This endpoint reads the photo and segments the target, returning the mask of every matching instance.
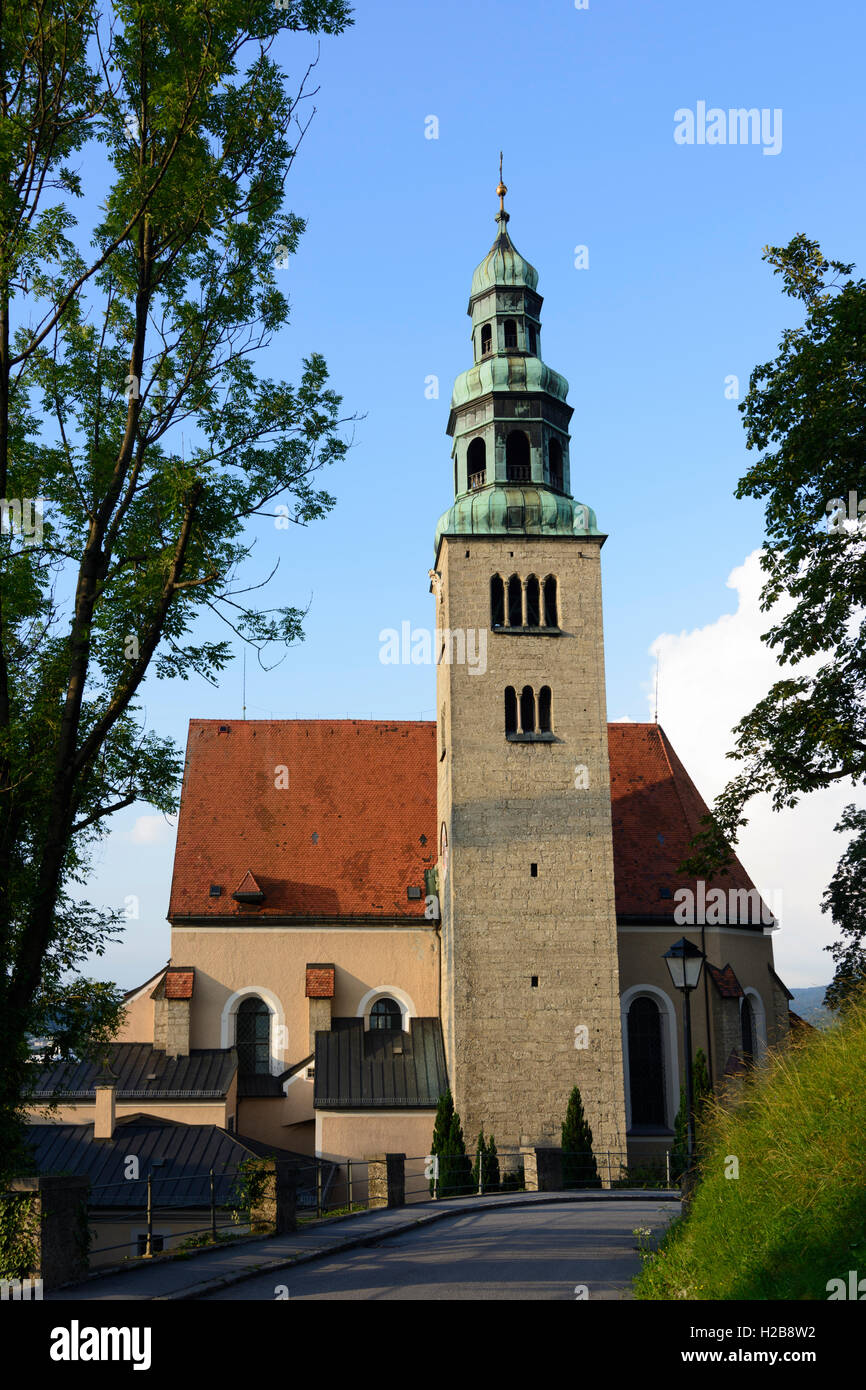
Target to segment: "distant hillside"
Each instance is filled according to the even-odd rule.
[[[818,1028],[830,1027],[835,1020],[834,1014],[822,1004],[827,986],[815,986],[791,990],[794,997],[790,1004],[791,1009],[806,1021]]]

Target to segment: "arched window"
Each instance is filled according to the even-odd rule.
[[[262,999],[254,995],[244,997],[237,1010],[236,1021],[236,1047],[238,1055],[238,1067],[240,1075],[251,1075],[268,1074],[270,1070],[270,1011]]]
[[[556,438],[550,438],[548,448],[550,485],[561,490],[563,486],[563,456],[561,444]]]
[[[506,350],[517,348],[517,326],[515,320],[509,319],[504,322],[504,345]]]
[[[756,1035],[755,1021],[752,1001],[746,994],[741,1001],[741,1043],[743,1059],[746,1063],[751,1063],[754,1059],[756,1049],[755,1045]]]
[[[369,1017],[369,1026],[371,1030],[402,1030],[402,1011],[396,1001],[389,997],[383,997],[376,1000],[372,1007]]]
[[[492,339],[492,331],[490,323],[487,323],[482,326],[480,339],[481,343],[481,356],[491,353]]]
[[[524,432],[519,430],[513,430],[508,435],[506,441],[506,475],[507,481],[517,482],[529,481],[531,476],[529,440]]]
[[[545,578],[543,587],[544,609],[544,625],[548,627],[558,627],[557,581],[555,576],[550,575]]]
[[[531,686],[525,685],[522,691],[520,701],[521,723],[522,732],[526,734],[535,732],[535,699],[533,690]]]
[[[511,734],[516,733],[518,728],[517,705],[517,699],[515,689],[509,686],[505,691],[505,730],[506,734]]]
[[[540,623],[540,589],[539,582],[536,576],[532,575],[527,579],[526,588],[526,625],[532,627],[538,627]]]
[[[653,1126],[662,1127],[666,1125],[662,1021],[658,1006],[652,998],[642,996],[633,1000],[629,1008],[627,1019],[631,1112],[631,1126]]]
[[[483,487],[486,481],[486,445],[483,438],[477,437],[470,442],[467,452],[467,462],[468,484],[470,489]]]
[[[537,335],[535,327],[529,324],[528,330],[529,350],[532,355],[537,355]]]
[[[521,578],[517,575],[512,575],[508,582],[508,621],[510,627],[523,627],[523,592]]]
[[[504,627],[505,617],[505,598],[504,583],[502,577],[497,574],[492,577],[490,582],[491,600],[491,627]]]
[[[539,732],[546,733],[552,732],[552,699],[550,687],[544,685],[539,692],[538,709],[538,716]]]

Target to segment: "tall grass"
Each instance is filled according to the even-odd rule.
[[[838,1028],[812,1034],[772,1055],[766,1068],[759,1068],[736,1105],[725,1107],[714,1102],[705,1126],[702,1177],[689,1214],[672,1224],[656,1255],[647,1260],[634,1285],[639,1299],[713,1299],[736,1300],[827,1299],[827,1282],[855,1270],[866,1279],[866,1007],[860,1006]],[[725,1177],[734,1167],[732,1159],[738,1160],[739,1177]]]

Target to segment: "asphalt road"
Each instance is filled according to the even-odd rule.
[[[253,1278],[209,1296],[205,1301],[274,1300],[282,1284],[291,1300],[575,1300],[579,1295],[593,1300],[630,1298],[630,1282],[640,1265],[634,1228],[648,1228],[659,1238],[680,1205],[671,1201],[599,1202],[481,1211],[460,1216],[385,1240],[378,1245],[349,1251],[292,1269]]]

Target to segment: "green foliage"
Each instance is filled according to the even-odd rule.
[[[751,798],[767,793],[775,811],[795,806],[804,794],[850,780],[861,785],[866,778],[866,571],[852,523],[843,532],[830,531],[827,523],[832,499],[866,498],[866,280],[851,278],[854,266],[826,259],[817,243],[799,234],[785,247],[765,247],[764,258],[781,278],[785,294],[802,302],[803,325],[783,331],[778,357],[753,369],[748,396],[741,405],[749,448],[762,454],[737,485],[736,496],[764,500],[766,534],[761,563],[766,577],[761,599],[764,612],[780,601],[763,641],[793,673],[783,672],[764,698],[738,723],[732,757],[742,768],[721,793],[683,871],[706,879],[727,871]],[[846,942],[831,948],[837,967],[832,996],[837,1005],[863,980],[866,924],[862,883],[855,871],[866,855],[866,818],[849,807],[837,828],[854,834],[825,901]]]
[[[561,1127],[562,1171],[563,1188],[567,1189],[601,1187],[601,1181],[592,1147],[593,1139],[592,1132],[584,1112],[579,1088],[575,1085],[569,1097],[565,1120]]]
[[[449,1091],[439,1098],[435,1120],[431,1153],[439,1157],[439,1178],[435,1189],[440,1197],[467,1195],[472,1191],[472,1168],[471,1161],[466,1154],[465,1144],[459,1116],[454,1108],[452,1095]],[[431,1194],[435,1191],[432,1180],[430,1186]]]
[[[80,902],[80,890],[113,814],[140,801],[168,814],[175,809],[183,757],[170,741],[146,728],[141,689],[146,678],[197,675],[216,686],[239,641],[251,645],[263,665],[274,664],[302,634],[303,610],[288,603],[264,607],[259,579],[243,582],[258,528],[305,526],[329,513],[335,499],[319,485],[321,471],[345,455],[339,404],[320,354],[310,352],[294,385],[260,373],[257,360],[289,317],[276,260],[293,255],[305,224],[284,205],[284,184],[307,125],[305,78],[293,92],[271,52],[281,31],[339,34],[352,22],[346,0],[221,0],[220,5],[172,0],[12,0],[0,10],[0,54],[4,103],[0,134],[0,498],[45,500],[41,533],[0,535],[0,1175],[19,1171],[26,1161],[20,1124],[30,1082],[26,1034],[50,1033],[60,1054],[77,1055],[113,1035],[121,1008],[118,990],[76,976],[82,962],[117,936],[125,917]],[[107,182],[93,226],[75,222],[84,159],[98,160]]]
[[[253,1212],[260,1207],[273,1179],[274,1158],[253,1156],[239,1163],[234,1183],[226,1205],[231,1211],[232,1220],[236,1223],[251,1218]],[[268,1223],[256,1222],[257,1227]]]
[[[693,1067],[693,1108],[695,1128],[695,1149],[696,1167],[701,1168],[701,1125],[706,1115],[708,1103],[713,1094],[709,1076],[706,1054],[700,1047],[695,1056]],[[688,1168],[688,1116],[686,1102],[686,1089],[684,1084],[680,1089],[680,1104],[675,1120],[675,1137],[671,1155],[671,1177],[674,1182],[678,1182]]]
[[[771,1057],[767,1070],[759,1069],[737,1105],[723,1107],[711,1101],[700,1185],[696,1188],[689,1216],[676,1222],[635,1282],[637,1298],[680,1300],[702,1299],[751,1300],[827,1299],[827,1281],[866,1270],[866,1092],[861,1081],[866,1067],[866,1007],[852,1005],[839,1024]],[[735,1178],[732,1159],[738,1160],[739,1176]]]
[[[19,1280],[25,1278],[38,1269],[39,1259],[39,1232],[38,1225],[39,1199],[37,1193],[1,1193],[0,1198],[0,1278],[8,1280]]]
[[[834,977],[825,994],[824,1004],[831,1009],[843,1012],[862,999],[866,985],[866,867],[866,810],[858,809],[853,805],[846,806],[841,819],[835,828],[837,832],[852,831],[852,837],[824,894],[821,911],[830,912],[842,939],[823,948],[832,954],[835,965]]]
[[[475,1147],[475,1155],[471,1175],[472,1191],[490,1192],[499,1190],[500,1178],[498,1156],[493,1135],[486,1141],[482,1126]]]

